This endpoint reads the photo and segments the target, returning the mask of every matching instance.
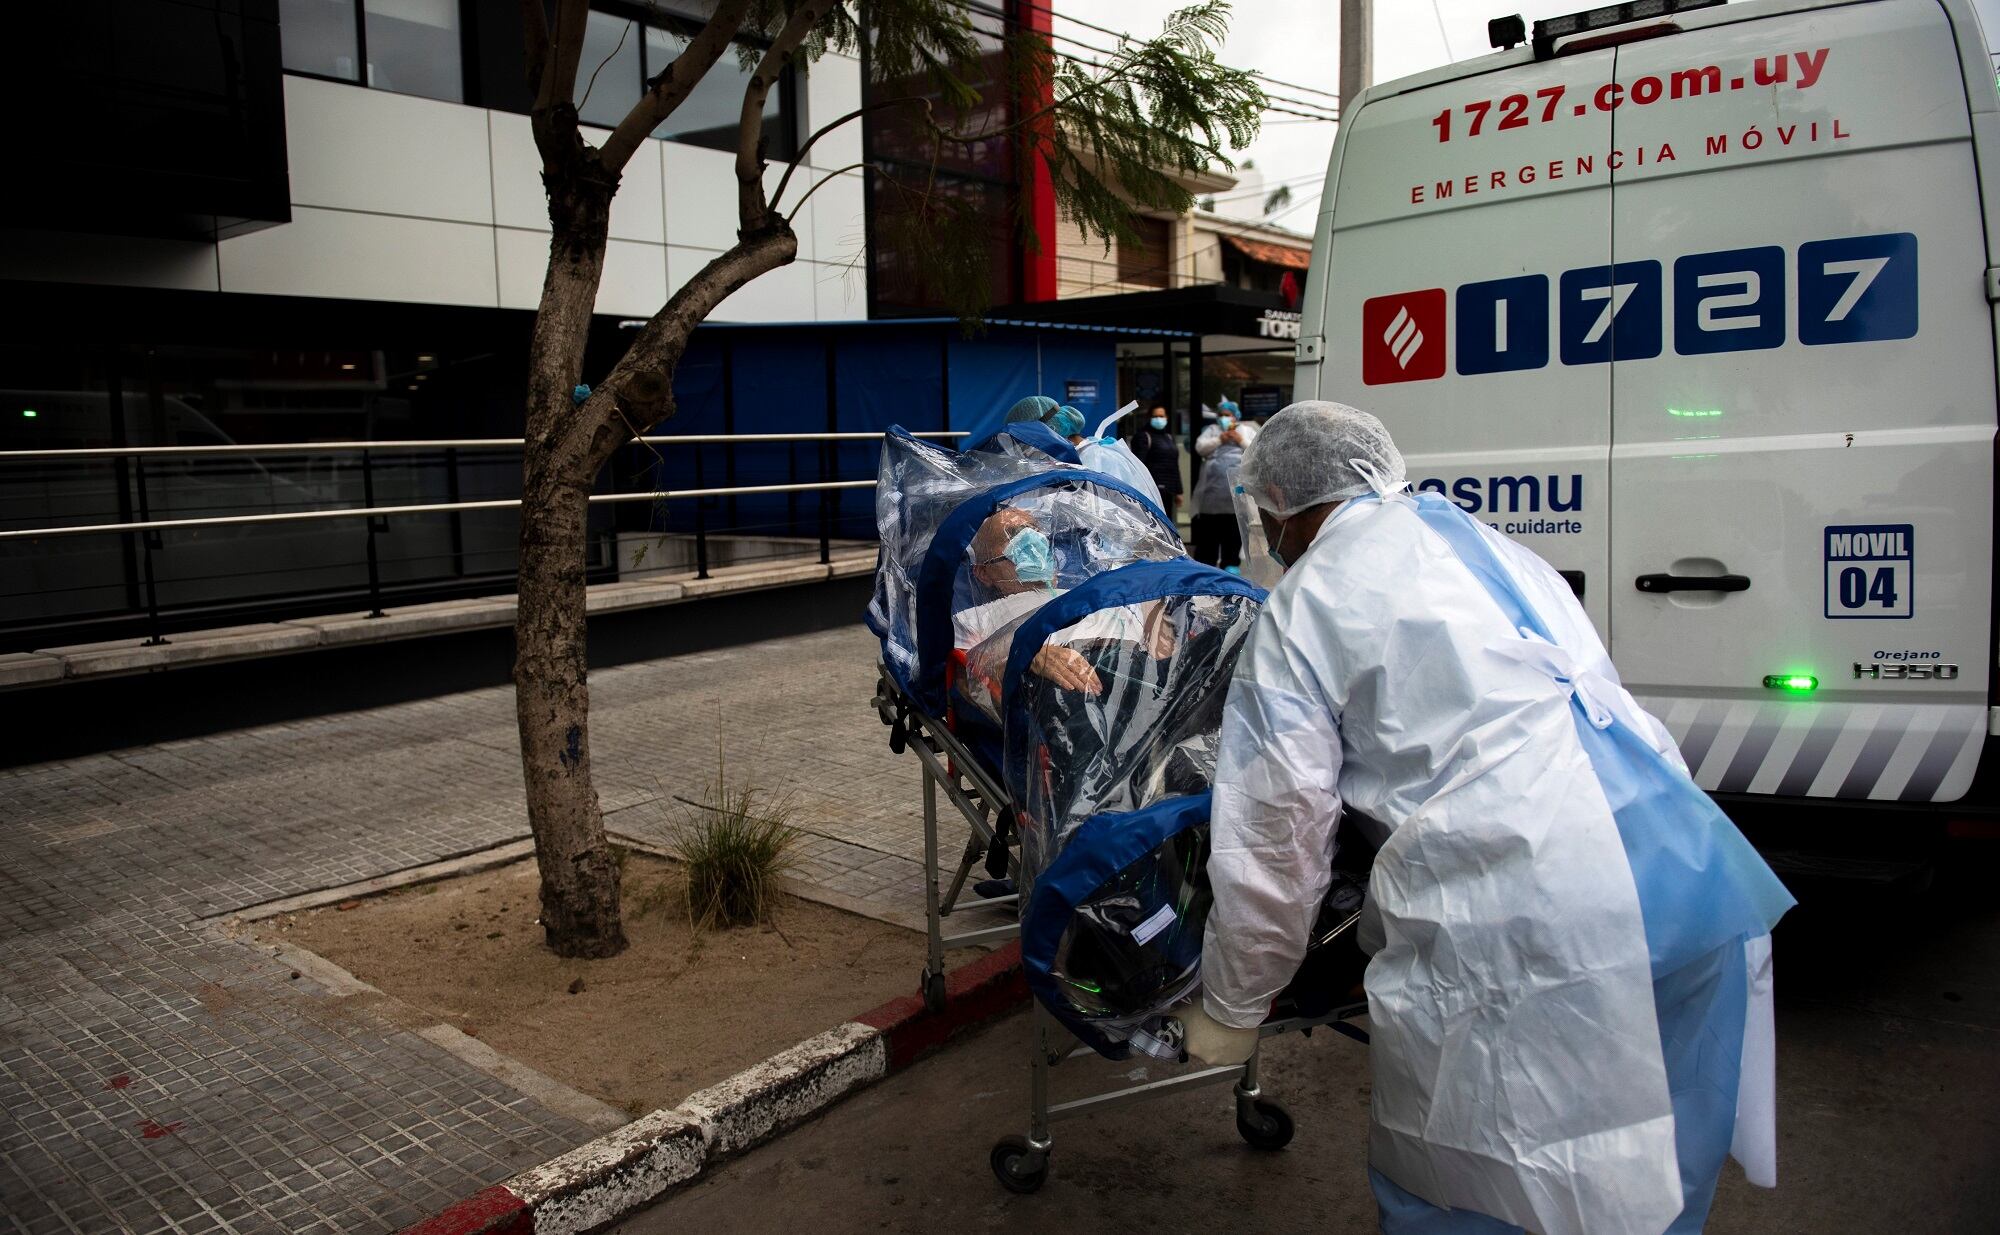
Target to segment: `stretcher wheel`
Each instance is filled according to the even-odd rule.
[[[1025,1139],[1017,1136],[1009,1136],[997,1142],[990,1153],[990,1162],[993,1172],[1003,1187],[1016,1194],[1033,1194],[1046,1182],[1048,1174],[1048,1161],[1045,1154],[1039,1156],[1039,1160],[1029,1164],[1036,1156],[1031,1153]]]
[[[1276,1150],[1285,1147],[1293,1138],[1295,1130],[1293,1120],[1285,1109],[1276,1103],[1259,1099],[1254,1102],[1248,1112],[1238,1110],[1237,1129],[1244,1140],[1253,1147],[1264,1150]]]
[[[926,1010],[934,1014],[942,1013],[946,1003],[946,982],[944,973],[926,971],[920,977],[920,987]]]

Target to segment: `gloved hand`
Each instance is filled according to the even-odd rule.
[[[1183,1048],[1188,1055],[1210,1065],[1232,1065],[1244,1063],[1256,1049],[1259,1033],[1255,1028],[1241,1029],[1223,1025],[1207,1013],[1200,1000],[1196,999],[1171,1009],[1167,1015],[1179,1021],[1183,1029]]]

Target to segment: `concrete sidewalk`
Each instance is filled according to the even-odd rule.
[[[217,929],[217,919],[262,903],[366,879],[526,837],[510,689],[498,688],[0,771],[0,1231],[354,1231],[395,1229],[592,1136],[599,1128],[553,1110],[422,1036]],[[797,795],[810,833],[799,875],[887,918],[922,906],[917,765],[892,753],[871,707],[875,641],[858,627],[593,672],[594,769],[611,828],[662,841],[674,794],[698,795],[723,758],[731,772]],[[912,940],[913,983],[922,945]]]

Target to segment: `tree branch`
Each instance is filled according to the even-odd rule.
[[[786,227],[742,240],[704,265],[643,327],[626,352],[583,405],[566,434],[568,447],[587,451],[593,470],[628,438],[622,430],[636,425],[641,431],[672,414],[671,376],[694,330],[728,296],[757,277],[796,259],[798,238]]]
[[[641,142],[683,102],[731,44],[749,12],[752,0],[724,0],[693,40],[649,85],[648,89],[602,146],[601,160],[608,171],[621,171]]]
[[[531,95],[539,97],[551,47],[551,38],[543,0],[520,0],[525,44],[525,68],[526,84]]]
[[[552,54],[545,57],[534,110],[540,112],[561,104],[570,104],[573,100],[575,83],[585,37],[590,0],[560,0],[554,32]],[[523,0],[524,8],[534,4],[536,0]]]
[[[871,112],[898,105],[914,103],[921,104],[928,118],[933,110],[930,100],[921,96],[904,96],[871,103],[848,113],[819,128],[808,137],[788,166],[771,196],[771,202],[774,207],[782,200],[782,196],[793,174],[802,164],[807,154],[820,137],[841,126]]]
[[[827,16],[840,0],[808,0],[795,10],[757,65],[747,86],[739,118],[736,170],[738,185],[739,236],[752,234],[766,227],[771,210],[762,188],[762,127],[764,102],[777,76],[813,29]]]
[[[818,188],[847,172],[867,168],[867,163],[854,163],[831,172],[810,186],[794,205],[792,209],[785,217],[785,223],[789,226],[799,210]],[[774,207],[779,198],[774,192],[773,199]]]

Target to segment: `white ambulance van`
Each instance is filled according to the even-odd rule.
[[[1566,573],[1606,640],[1628,687],[1671,728],[1699,782],[1734,812],[1818,829],[1844,817],[1833,803],[1894,806],[1894,828],[1908,837],[1990,827],[1982,759],[1993,734],[1996,318],[2000,289],[2000,107],[1993,61],[1969,0],[1640,1],[1538,23],[1527,40],[1518,18],[1494,23],[1495,54],[1371,88],[1345,107],[1318,221],[1296,370],[1296,397],[1336,399],[1380,414],[1409,458],[1411,478],[1521,541]]]

